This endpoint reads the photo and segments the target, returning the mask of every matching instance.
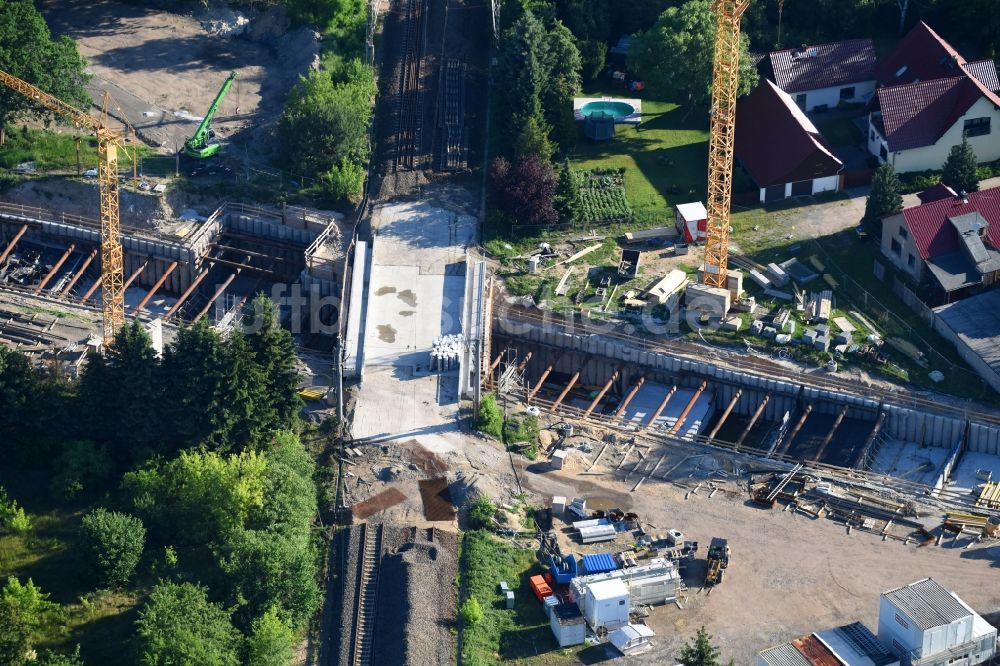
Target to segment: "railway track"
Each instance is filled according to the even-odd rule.
[[[406,0],[405,17],[405,28],[398,100],[395,151],[393,163],[393,171],[421,169],[422,142],[423,96],[422,68],[427,16],[427,0]]]
[[[371,666],[373,662],[373,651],[378,591],[379,572],[381,560],[383,524],[374,525],[366,523],[361,525],[360,554],[360,574],[357,581],[357,589],[355,601],[354,633],[351,652],[351,666]]]

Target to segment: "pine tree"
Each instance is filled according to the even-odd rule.
[[[267,380],[246,337],[242,332],[236,331],[230,336],[225,345],[228,394],[227,407],[231,416],[231,424],[229,435],[230,448],[236,451],[241,451],[245,449],[260,450],[266,442],[269,428],[275,427],[277,416],[275,409],[267,394]]]
[[[979,181],[977,172],[978,162],[973,149],[964,135],[961,144],[952,147],[948,157],[943,166],[942,181],[957,192],[973,192],[979,190]]]
[[[118,331],[114,340],[104,351],[103,355],[94,355],[89,359],[81,378],[80,395],[82,413],[89,414],[84,432],[97,442],[108,441],[113,459],[120,464],[140,460],[159,447],[164,434],[159,411],[150,407],[160,400],[160,364],[152,345],[151,338],[140,321],[133,320]]]
[[[560,171],[555,200],[556,208],[559,213],[560,221],[564,224],[571,223],[579,219],[582,205],[579,184],[571,169],[568,160],[565,160]]]
[[[891,164],[887,162],[876,169],[873,179],[871,191],[866,204],[865,213],[862,222],[870,227],[870,231],[876,232],[876,237],[880,237],[881,223],[883,218],[901,212],[903,205],[900,182]]]
[[[703,625],[698,631],[694,643],[689,643],[682,647],[681,654],[679,661],[683,666],[721,666],[719,659],[720,652],[711,642],[711,635],[707,633],[706,629]]]
[[[265,393],[269,401],[269,407],[274,413],[274,421],[266,427],[266,431],[293,428],[303,405],[298,395],[299,376],[296,367],[295,343],[291,334],[280,326],[277,307],[267,296],[262,293],[254,299],[252,309],[253,322],[248,326],[249,332],[246,337],[257,364],[260,368],[265,382]]]
[[[163,368],[165,391],[163,410],[167,415],[176,448],[183,448],[202,445],[214,450],[225,449],[229,446],[228,436],[231,424],[226,383],[229,376],[226,365],[227,359],[218,333],[209,326],[206,319],[202,319],[190,327],[181,329],[172,345],[164,350]]]

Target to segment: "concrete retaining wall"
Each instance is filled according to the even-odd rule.
[[[892,405],[885,405],[884,409],[888,414],[885,431],[889,437],[926,446],[949,448],[962,441],[965,435],[966,421],[951,417],[916,411]]]
[[[1000,427],[974,423],[970,423],[966,445],[967,450],[978,453],[984,453],[994,455],[1000,455]]]

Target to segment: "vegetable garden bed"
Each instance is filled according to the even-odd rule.
[[[607,223],[632,221],[634,215],[625,193],[625,168],[601,169],[577,171],[575,175],[578,179],[582,204],[582,221],[586,223]]]

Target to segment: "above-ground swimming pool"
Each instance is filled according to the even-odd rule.
[[[585,117],[591,116],[592,114],[601,113],[612,116],[616,119],[623,119],[637,112],[635,108],[629,103],[617,101],[594,101],[586,103],[578,111]]]
[[[578,97],[573,100],[574,115],[577,121],[611,123],[612,128],[618,124],[639,124],[641,120],[641,99],[616,98]]]

